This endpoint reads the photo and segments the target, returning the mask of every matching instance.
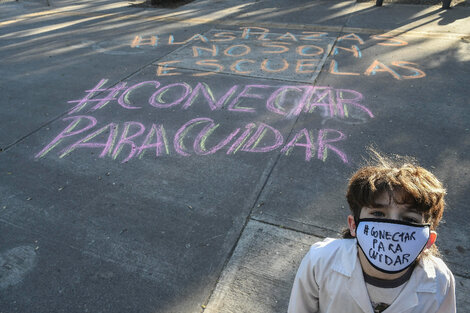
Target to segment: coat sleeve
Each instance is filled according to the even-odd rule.
[[[455,285],[455,280],[453,274],[452,274],[449,269],[448,275],[449,279],[448,280],[449,283],[445,291],[445,295],[437,313],[455,313],[456,311],[456,306]]]
[[[291,293],[288,309],[288,313],[314,313],[319,311],[319,288],[315,278],[315,258],[312,257],[312,248],[302,260],[296,275]]]

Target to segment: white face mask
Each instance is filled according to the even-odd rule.
[[[358,244],[372,266],[385,273],[397,273],[407,268],[413,263],[424,248],[429,238],[430,234],[429,224],[418,224],[405,222],[394,220],[368,218],[366,219],[360,219],[357,225],[356,234]]]

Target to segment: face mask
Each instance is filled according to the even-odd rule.
[[[357,225],[356,234],[358,244],[372,266],[385,273],[397,273],[407,268],[413,263],[424,248],[429,238],[430,234],[429,224],[418,224],[392,220],[368,218],[366,219],[360,219]]]

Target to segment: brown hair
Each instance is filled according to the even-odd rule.
[[[435,231],[441,219],[445,205],[444,198],[446,191],[440,181],[429,171],[415,164],[414,160],[408,157],[395,156],[393,157],[384,157],[372,148],[368,148],[371,155],[371,160],[368,165],[361,168],[350,178],[346,197],[351,211],[357,224],[362,208],[366,206],[374,207],[375,201],[380,194],[386,192],[398,203],[404,203],[409,204],[419,212],[423,214],[426,223],[430,223],[430,229]],[[343,238],[352,238],[348,228],[343,231]]]

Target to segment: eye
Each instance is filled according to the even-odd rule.
[[[421,219],[420,219],[413,217],[403,217],[403,221],[411,223],[421,223]]]
[[[375,217],[382,218],[380,217],[385,217],[385,214],[381,211],[372,211],[371,214]]]

